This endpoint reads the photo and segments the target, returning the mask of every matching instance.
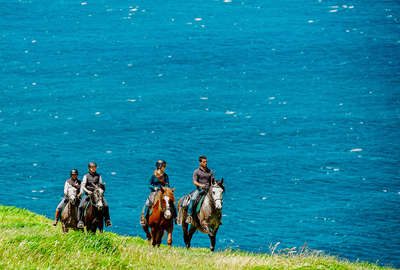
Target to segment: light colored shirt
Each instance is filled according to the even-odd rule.
[[[87,177],[86,174],[85,174],[82,180],[81,188],[80,192],[83,193],[83,191],[84,191],[89,194],[90,193],[92,192],[90,191],[86,188],[87,181]],[[99,175],[99,183],[103,184],[101,183],[103,183],[101,175]]]

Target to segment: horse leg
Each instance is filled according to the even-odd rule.
[[[155,227],[152,227],[151,230],[151,234],[152,244],[154,247],[157,243],[157,235],[158,237],[157,233],[158,233]]]
[[[170,249],[172,245],[172,238],[173,224],[172,224],[170,228],[168,228],[167,233],[168,233],[167,242]]]
[[[190,228],[187,236],[187,241],[188,241],[186,245],[187,248],[190,248],[191,244],[191,241],[192,237],[195,232],[197,228],[192,224],[191,226],[190,224]]]
[[[188,245],[188,224],[186,223],[182,223],[182,227],[183,233],[184,242],[187,248],[190,248],[190,242]]]
[[[159,229],[158,231],[157,240],[157,246],[160,247],[162,241],[163,233],[163,229]]]
[[[213,251],[214,251],[215,247],[216,238],[216,234],[218,230],[219,227],[217,226],[214,230],[210,230],[209,228],[209,233],[208,233],[210,240],[210,250]]]
[[[151,239],[151,235],[149,231],[149,226],[147,225],[143,225],[142,227],[144,231],[146,234],[147,241],[150,246],[151,241],[150,243]]]

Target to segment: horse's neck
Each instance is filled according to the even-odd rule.
[[[201,208],[203,208],[204,213],[208,215],[211,215],[213,211],[214,208],[215,210],[215,205],[213,200],[212,197],[211,192],[211,188],[210,190],[206,195],[205,197]]]

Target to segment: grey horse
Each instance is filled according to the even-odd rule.
[[[223,183],[223,178],[219,181],[213,181],[205,197],[198,214],[193,214],[194,217],[190,225],[184,222],[187,216],[187,210],[182,207],[182,204],[185,198],[185,196],[180,199],[178,203],[178,213],[177,224],[182,226],[183,232],[184,241],[187,248],[190,248],[191,240],[194,233],[197,230],[208,235],[210,239],[210,248],[213,252],[215,248],[215,243],[216,235],[220,225],[222,224],[221,219],[222,215],[223,195],[225,189]]]
[[[78,196],[77,198],[78,191],[75,187],[71,186],[70,186],[67,191],[68,202],[63,211],[61,218],[62,228],[63,232],[68,232],[69,228],[74,229],[72,230],[77,230],[78,216]]]

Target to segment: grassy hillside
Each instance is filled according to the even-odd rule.
[[[71,268],[76,269],[96,269],[100,268],[117,269],[390,269],[367,263],[351,263],[339,260],[333,257],[314,254],[310,252],[297,253],[293,255],[263,255],[232,251],[228,251],[212,253],[207,249],[194,248],[189,250],[177,247],[170,249],[164,246],[160,248],[149,247],[144,239],[137,237],[126,237],[111,233],[91,235],[74,232],[63,234],[60,227],[55,228],[50,225],[51,221],[47,218],[19,208],[0,205],[0,269],[40,268],[61,269]]]

